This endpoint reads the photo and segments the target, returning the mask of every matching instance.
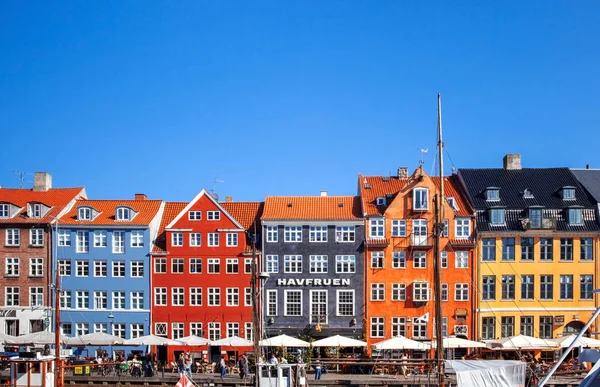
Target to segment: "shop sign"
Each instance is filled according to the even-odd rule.
[[[277,285],[280,286],[350,286],[350,279],[331,278],[319,279],[315,278],[303,279],[298,279],[290,278],[288,279],[277,279]]]
[[[554,325],[556,326],[560,326],[564,325],[564,321],[565,319],[564,315],[560,316],[554,316]]]

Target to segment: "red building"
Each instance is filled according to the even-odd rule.
[[[234,336],[252,339],[252,307],[250,293],[252,250],[247,232],[253,229],[262,209],[262,203],[219,203],[204,189],[189,203],[167,203],[156,243],[152,253],[153,265],[151,284],[153,296],[152,311],[152,334],[177,339],[194,334],[212,340]],[[220,358],[221,351],[220,347],[211,347],[210,362]],[[179,351],[190,348],[170,346],[168,352],[169,361]],[[247,348],[236,348],[241,352]]]

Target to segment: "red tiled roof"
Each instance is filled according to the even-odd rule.
[[[161,205],[162,200],[78,200],[67,214],[61,218],[61,224],[84,225],[148,225],[156,215]],[[116,213],[116,208],[122,206],[129,207],[138,214],[129,222],[116,221],[115,217]],[[89,206],[100,213],[92,220],[87,221],[83,220],[77,220],[77,209],[82,206]]]
[[[168,224],[187,206],[188,202],[166,202],[163,213],[156,240],[153,247],[152,252],[166,252],[166,240],[165,229]]]
[[[52,188],[45,191],[34,191],[31,189],[20,189],[0,188],[0,203],[10,203],[21,208],[19,213],[9,219],[0,219],[0,224],[13,223],[51,223],[59,213],[73,200],[78,197],[85,197],[86,193],[83,187],[77,188]],[[31,218],[27,216],[27,203],[40,203],[52,208],[43,218]]]
[[[223,202],[219,203],[223,208],[247,230],[250,231],[254,229],[254,225],[256,224],[257,231],[261,229],[260,220],[264,207],[264,202]]]
[[[358,220],[362,218],[360,208],[360,198],[356,196],[271,196],[266,198],[262,218],[264,220]]]

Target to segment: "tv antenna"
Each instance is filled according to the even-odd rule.
[[[219,196],[218,195],[215,191],[215,184],[218,183],[223,183],[226,181],[216,178],[214,178],[213,181],[213,185],[211,191],[210,189],[211,197],[212,195],[214,199],[218,201],[219,200]]]
[[[20,184],[19,188],[22,189],[23,187],[23,183],[26,182],[30,182],[25,180],[25,175],[30,174],[30,173],[25,172],[17,170],[12,170],[12,172],[19,175],[19,180]]]
[[[423,165],[424,161],[424,154],[428,153],[428,148],[420,148],[420,159],[419,164],[422,165]]]

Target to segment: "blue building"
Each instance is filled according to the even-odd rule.
[[[137,194],[134,200],[78,200],[70,211],[60,219],[53,235],[55,243],[54,269],[59,271],[61,295],[60,302],[61,313],[60,317],[61,331],[65,336],[72,337],[95,332],[104,332],[127,339],[150,334],[150,311],[151,307],[149,254],[156,236],[165,204],[158,200],[147,200],[145,195]],[[73,347],[74,356],[96,356],[97,347],[77,348]],[[142,347],[113,347],[113,354],[125,355],[137,350],[146,350]],[[112,348],[102,348],[109,353]]]

